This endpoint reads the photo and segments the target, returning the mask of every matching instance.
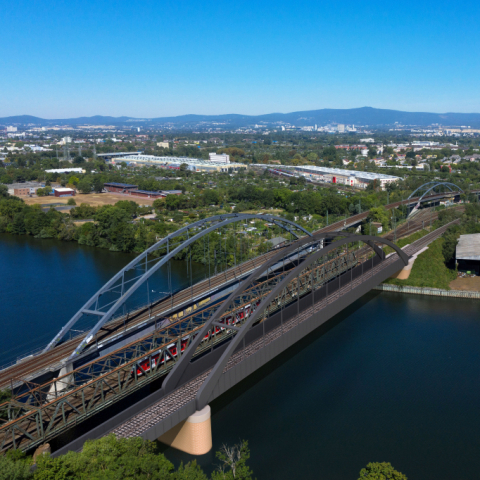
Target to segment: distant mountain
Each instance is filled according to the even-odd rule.
[[[99,116],[84,117],[69,119],[53,119],[49,120],[27,115],[0,118],[0,124],[4,125],[19,124],[32,124],[40,126],[57,125],[132,125],[163,124],[168,123],[178,126],[198,125],[203,122],[208,123],[217,122],[232,127],[248,126],[264,122],[270,124],[278,122],[301,126],[319,124],[336,123],[366,125],[374,127],[391,126],[397,122],[404,125],[428,126],[436,123],[447,126],[470,126],[474,128],[480,128],[480,113],[449,113],[407,112],[367,107],[349,109],[326,109],[294,112],[290,113],[273,113],[255,116],[235,114],[215,115],[185,115],[173,117],[144,118]]]

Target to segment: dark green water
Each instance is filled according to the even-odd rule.
[[[245,439],[249,441],[252,455],[250,463],[258,479],[356,479],[361,468],[370,461],[389,461],[411,479],[434,480],[477,480],[480,469],[480,412],[480,322],[478,316],[480,303],[468,300],[410,296],[385,293],[370,293],[332,320],[326,328],[305,339],[212,404],[214,449]],[[16,343],[34,345],[42,339],[46,341],[89,296],[132,257],[66,243],[0,235],[0,282],[2,298],[0,348],[2,354]],[[165,454],[176,463],[190,460],[188,456],[167,448]],[[213,452],[198,459],[206,470],[211,470],[216,462]],[[178,265],[178,281],[184,281],[183,267]]]

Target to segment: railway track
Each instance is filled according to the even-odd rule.
[[[144,435],[150,428],[164,420],[195,399],[198,391],[211,371],[210,369],[178,388],[149,407],[141,411],[123,423],[114,427],[109,433],[114,433],[117,438],[130,438]],[[327,306],[347,294],[397,259],[396,255],[393,255],[347,285],[339,289],[321,301],[288,319],[283,321],[282,325],[270,331],[266,334],[232,355],[225,368],[224,372],[234,367],[267,345],[277,340],[290,330],[297,327],[313,315],[318,313]],[[403,249],[411,256],[443,234],[448,227],[458,222],[458,219],[430,233]]]
[[[122,317],[118,318],[106,324],[98,335],[97,342],[102,342],[123,331],[127,331],[134,328],[158,314],[166,314],[180,307],[191,299],[204,294],[240,277],[251,271],[279,251],[268,252],[268,253],[239,265],[206,280],[201,281],[190,288],[186,289],[151,306],[129,313],[128,318]],[[10,388],[15,382],[27,380],[29,375],[39,372],[59,369],[61,361],[70,355],[86,334],[81,334],[59,345],[51,350],[26,359],[0,372],[0,388]]]
[[[198,283],[152,305],[129,313],[126,317],[122,316],[111,321],[104,326],[97,335],[96,342],[101,343],[123,332],[127,332],[158,315],[167,315],[193,299],[203,295],[239,278],[250,272],[279,251],[277,249],[245,262]],[[60,370],[62,361],[67,358],[81,341],[85,338],[86,334],[81,334],[58,345],[50,351],[20,360],[17,364],[0,371],[0,389],[10,388],[19,382],[28,381],[32,376],[41,373],[54,372]],[[313,233],[330,232],[344,228],[346,220],[340,220]],[[418,213],[410,223],[407,228],[407,233],[412,233],[418,229],[421,219],[415,220],[422,213]],[[348,218],[348,224],[357,223],[367,218],[369,212],[367,211]],[[387,210],[418,200],[418,198],[395,202],[386,206]],[[397,237],[406,235],[402,230],[407,227],[402,226],[397,231]],[[425,198],[425,200],[438,198],[437,194]],[[392,235],[385,237],[391,239]]]
[[[31,390],[16,398],[10,403],[3,404],[2,414],[8,413],[8,422],[0,422],[0,451],[16,448],[28,449],[59,434],[121,399],[161,376],[165,375],[174,364],[173,357],[166,355],[167,350],[173,346],[175,341],[172,337],[174,326],[163,329],[172,329],[157,345],[148,343],[149,347],[148,351],[137,352],[133,341],[129,350],[132,355],[127,355],[120,349],[106,356],[111,359],[93,362],[63,376]],[[268,315],[277,311],[284,302],[289,302],[337,276],[356,262],[354,254],[343,253],[324,263],[318,264],[295,279],[288,284],[283,300],[274,300],[268,308]],[[228,326],[227,320],[234,317],[256,303],[266,293],[259,290],[259,285],[253,285],[251,293],[244,303],[237,304],[222,316]],[[220,343],[235,332],[226,326],[223,332],[214,327],[216,333],[214,337],[205,337],[206,344],[198,353],[211,348],[211,342]],[[150,358],[160,350],[161,353],[156,365],[150,367],[142,374],[137,371],[140,359]],[[191,340],[196,332],[203,327],[204,321],[196,324],[192,323],[190,329],[184,331],[178,339],[186,338]],[[276,276],[263,281],[267,289],[275,286],[277,281],[286,273],[279,272]],[[156,331],[141,340],[147,345],[147,337],[157,337]],[[242,314],[240,322],[249,317]],[[187,320],[177,320],[178,325]]]

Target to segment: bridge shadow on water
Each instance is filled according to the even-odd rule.
[[[219,464],[214,453],[224,444],[231,445],[245,438],[251,447],[250,465],[257,479],[290,480],[294,478],[339,480],[358,478],[358,471],[370,461],[388,461],[410,478],[445,480],[474,480],[480,468],[479,448],[480,414],[477,403],[480,399],[480,364],[479,360],[480,329],[478,300],[430,297],[371,291],[330,320],[211,403],[212,413],[213,450],[206,455],[196,458],[159,444],[159,448],[175,466],[195,459],[208,474]],[[133,402],[130,398],[78,426],[77,434],[98,424]],[[135,393],[137,400],[151,390]]]
[[[215,439],[215,416],[227,407],[243,393],[252,388],[273,372],[297,355],[357,310],[380,294],[380,292],[372,291],[358,300],[307,336],[302,339],[287,350],[273,359],[269,363],[229,390],[210,404],[212,411],[212,422],[213,434]],[[50,441],[53,452],[88,432],[100,424],[120,413],[128,407],[161,388],[163,379],[158,379],[114,404],[110,407],[98,413]],[[158,442],[158,451],[166,454],[169,459],[176,465],[195,460],[207,471],[213,470],[215,466],[215,452],[212,451],[201,457],[195,457],[176,450]]]
[[[216,469],[219,462],[216,458],[220,437],[216,417],[227,409],[235,401],[246,392],[262,382],[268,376],[286,364],[334,328],[361,308],[379,296],[381,292],[372,290],[325,323],[306,336],[235,386],[209,404],[212,410],[212,423],[213,449],[205,455],[198,457],[182,452],[158,442],[158,451],[165,454],[170,461],[177,467],[182,463],[185,464],[195,460],[208,475]],[[259,398],[259,404],[271,402],[273,397]],[[233,442],[238,443],[243,439],[239,438]],[[257,408],[253,404],[251,408]],[[268,409],[264,414],[268,415]],[[220,440],[220,445],[224,444]],[[231,446],[231,443],[225,443]]]

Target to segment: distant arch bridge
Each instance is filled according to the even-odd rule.
[[[452,193],[459,194],[464,192],[460,187],[450,182],[431,181],[424,184],[419,187],[413,192],[410,195],[407,200],[418,197],[416,204],[412,210],[409,215],[414,215],[418,210],[422,202],[433,190],[433,193]],[[434,191],[440,187],[444,192],[436,192]],[[448,188],[449,192],[445,192]]]

